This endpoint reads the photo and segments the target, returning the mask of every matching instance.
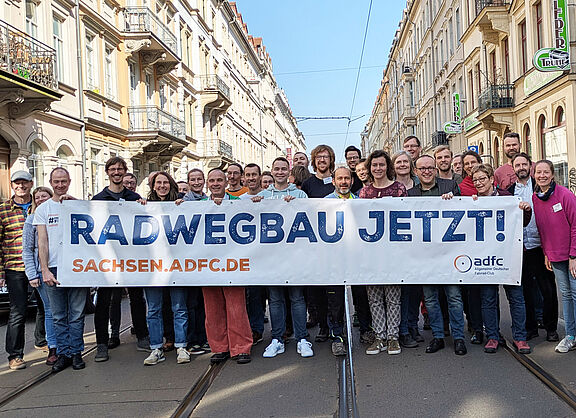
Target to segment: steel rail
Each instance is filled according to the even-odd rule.
[[[174,418],[190,417],[193,412],[216,378],[225,365],[226,361],[219,363],[210,365],[202,376],[195,382],[178,407],[170,417]]]
[[[545,385],[550,389],[575,411],[576,411],[576,394],[565,385],[548,372],[536,362],[525,355],[519,354],[507,344],[503,348],[530,372],[540,380]]]
[[[0,398],[0,409],[6,405],[30,389],[36,386],[49,378],[54,375],[55,375],[50,368],[32,377],[16,387],[10,391],[1,395]],[[97,347],[97,343],[95,345],[86,350],[82,353],[82,357],[85,357],[95,351]],[[130,325],[120,330],[120,335],[131,329],[131,325]]]

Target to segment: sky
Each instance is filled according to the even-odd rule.
[[[370,3],[370,0],[343,1],[311,0],[235,0],[250,34],[256,37],[261,37],[272,60],[274,72],[278,85],[285,90],[294,117],[350,117],[358,69]],[[310,120],[299,122],[299,128],[305,136],[308,154],[317,144],[328,144],[334,148],[338,162],[344,162],[343,153],[346,146],[354,145],[360,148],[360,136],[371,114],[380,86],[391,45],[406,2],[401,0],[373,0],[365,47],[352,118],[360,118],[350,124],[347,137],[348,120]]]

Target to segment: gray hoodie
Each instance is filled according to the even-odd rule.
[[[282,199],[286,196],[292,196],[296,198],[308,198],[307,194],[303,191],[297,188],[297,186],[291,183],[289,183],[288,187],[282,190],[276,189],[275,185],[271,184],[266,190],[262,190],[258,195],[263,197],[265,199]]]

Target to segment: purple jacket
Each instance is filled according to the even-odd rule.
[[[568,260],[570,256],[576,256],[576,196],[568,189],[557,184],[554,191],[547,201],[542,201],[535,193],[533,196],[533,205],[536,223],[540,234],[543,250],[545,254],[551,262],[559,262]]]

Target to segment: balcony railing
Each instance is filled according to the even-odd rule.
[[[160,131],[181,139],[185,138],[185,122],[155,106],[147,105],[149,106],[142,106],[128,107],[128,112],[130,124],[130,132],[136,133],[141,132]]]
[[[504,84],[502,85],[490,85],[482,92],[479,98],[479,114],[489,109],[509,108],[514,107],[514,84]]]
[[[216,91],[220,93],[226,97],[226,99],[230,100],[230,89],[226,83],[217,75],[212,74],[210,75],[204,75],[200,76],[201,84],[202,91]]]
[[[205,143],[205,149],[204,151],[206,156],[215,156],[226,157],[229,159],[233,159],[233,150],[231,145],[220,139],[212,140]]]
[[[0,19],[0,69],[6,71],[55,91],[59,90],[56,71],[56,53],[54,49],[5,22]]]
[[[178,56],[178,44],[177,39],[168,26],[161,22],[157,16],[153,14],[151,10],[146,7],[129,6],[124,9],[125,23],[125,32],[133,33],[144,32],[151,32],[159,39],[172,51]]]
[[[476,0],[475,6],[476,12],[476,16],[479,15],[482,10],[487,7],[494,6],[505,6],[510,5],[510,0]]]

